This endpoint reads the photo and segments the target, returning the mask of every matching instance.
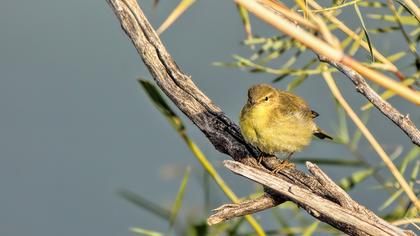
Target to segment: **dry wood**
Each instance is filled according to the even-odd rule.
[[[275,199],[272,195],[265,194],[257,198],[244,201],[240,203],[234,204],[225,204],[213,210],[216,213],[208,218],[207,222],[210,226],[233,218],[255,213],[260,211],[274,207],[284,202],[285,201]]]
[[[263,171],[242,164],[234,161],[224,161],[226,167],[235,173],[250,179],[267,187],[279,193],[303,208],[316,218],[321,219],[325,222],[335,226],[340,224],[340,229],[344,232],[353,235],[405,235],[413,233],[408,232],[396,227],[381,219],[373,213],[353,200],[342,190],[324,173],[314,164],[307,162],[307,167],[316,177],[331,193],[335,194],[340,203],[338,204],[330,200],[320,197],[312,192],[295,185],[286,182],[281,179]],[[222,214],[217,217],[224,217]],[[225,210],[225,207],[220,210]]]
[[[252,147],[245,143],[237,125],[232,122],[203,92],[198,89],[189,76],[182,72],[165,48],[143,13],[135,0],[107,0],[120,22],[122,27],[132,42],[159,87],[174,103],[207,137],[217,150],[230,156],[235,160],[260,172],[286,184],[294,191],[303,192],[317,197],[322,202],[327,200],[330,207],[333,203],[335,208],[324,208],[328,210],[326,211],[340,209],[345,212],[346,208],[337,204],[343,201],[344,192],[328,190],[319,180],[321,175],[312,176],[296,169],[287,169],[282,171],[276,176],[271,175],[269,171],[273,169],[279,163],[275,156],[265,156],[261,165],[254,159],[261,154]],[[218,210],[229,209],[238,209],[237,214],[241,215],[254,213],[277,205],[286,200],[291,200],[309,212],[315,217],[346,233],[357,235],[366,235],[355,226],[356,223],[342,223],[345,219],[336,219],[333,212],[317,211],[309,206],[305,206],[303,202],[296,198],[291,198],[288,194],[267,188],[266,193],[263,197],[239,204],[239,209],[234,205],[227,205]],[[386,235],[403,235],[401,229],[387,225],[383,231],[390,233]],[[371,219],[369,215],[364,215],[362,219],[366,219],[370,222],[378,222],[385,224],[379,217],[375,216]],[[346,199],[346,205],[356,206],[354,202]],[[369,223],[359,221],[362,226],[369,229]],[[380,229],[372,229],[371,236]]]
[[[330,60],[324,57],[320,56],[320,60],[326,62],[336,68],[349,78],[355,85],[357,91],[363,95],[383,114],[388,118],[402,130],[410,138],[412,142],[418,146],[420,146],[420,132],[415,125],[411,120],[408,115],[403,115],[395,108],[389,103],[381,98],[369,85],[366,81],[360,74],[348,67],[338,62]]]

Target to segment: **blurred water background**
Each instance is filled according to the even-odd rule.
[[[196,211],[198,215],[209,215],[203,211],[202,170],[183,142],[153,106],[135,81],[139,77],[150,79],[150,75],[143,65],[131,43],[122,31],[116,18],[104,0],[40,1],[5,1],[0,4],[0,199],[0,235],[14,236],[29,235],[38,236],[69,235],[131,235],[128,227],[137,226],[163,231],[168,227],[166,222],[127,202],[116,193],[120,188],[128,189],[165,206],[170,206],[178,189],[184,168],[188,165],[192,166],[192,177],[188,183],[182,215]],[[270,81],[275,77],[262,74],[250,74],[236,69],[212,66],[215,61],[233,61],[232,54],[251,55],[250,49],[240,44],[244,37],[242,25],[233,1],[203,0],[198,2],[168,30],[162,34],[162,40],[181,68],[190,75],[198,86],[236,122],[250,84]],[[321,115],[318,119],[320,126],[333,134],[338,119],[328,89],[321,77],[313,76],[294,92],[304,97]],[[221,160],[229,158],[213,149],[210,142],[185,118],[188,132],[239,196],[247,196],[255,191],[255,185],[230,173],[221,166]],[[375,110],[368,125],[389,154],[399,146],[406,152],[412,146],[407,137],[388,120],[383,117]],[[314,141],[310,147],[295,157],[325,157],[352,160],[351,154],[343,147],[329,143]],[[371,188],[376,182],[371,179],[351,192],[352,196],[375,211],[387,196],[383,190]],[[156,28],[176,5],[179,1],[161,1],[156,12],[152,12],[152,1],[140,0],[140,5]],[[365,102],[348,80],[338,76],[338,82],[356,110]],[[410,114],[417,124],[420,118],[415,107],[397,98],[391,100],[402,112]],[[401,37],[383,39],[373,36],[373,43],[386,54],[394,53],[387,49]],[[253,28],[256,35],[268,36],[277,34],[275,30],[253,18]],[[337,180],[350,174],[355,168],[321,167]],[[211,189],[211,209],[229,200],[213,185]],[[378,163],[380,159],[363,139],[360,149],[372,163]],[[272,215],[268,211],[256,215],[266,227],[273,225]],[[353,10],[342,19],[348,22],[355,17]],[[275,86],[284,87],[289,81],[285,80]],[[357,26],[355,21],[350,25]]]

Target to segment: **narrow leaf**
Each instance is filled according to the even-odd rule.
[[[181,120],[169,106],[164,99],[161,94],[152,83],[146,80],[140,79],[138,81],[154,104],[158,109],[160,112],[164,114],[164,115],[170,123],[177,131],[181,133],[185,131],[185,127]]]
[[[184,173],[184,177],[183,178],[175,200],[171,211],[170,223],[170,227],[172,227],[174,224],[178,215],[180,209],[181,209],[185,191],[190,173],[190,167],[187,167]]]
[[[403,159],[399,167],[399,170],[402,175],[404,174],[410,162],[417,159],[417,155],[418,156],[420,152],[420,148],[416,147],[413,147],[410,151]]]
[[[320,221],[317,220],[315,221],[303,232],[302,236],[311,236],[316,230],[318,226]]]
[[[404,191],[403,189],[399,189],[390,196],[379,208],[379,210],[383,211],[385,209],[389,206],[395,201],[397,200],[400,195],[401,197],[401,195]]]
[[[397,21],[393,15],[387,15],[371,14],[367,14],[367,17],[371,19],[378,20],[379,20],[396,23]],[[400,16],[401,23],[405,25],[417,26],[419,23],[416,19],[411,16]]]
[[[253,38],[251,25],[249,15],[247,10],[242,6],[238,4],[237,5],[237,6],[241,20],[245,30],[246,36],[247,34],[247,39],[250,40]]]
[[[370,52],[371,56],[371,61],[373,62],[375,61],[372,49],[372,43],[371,41],[366,27],[361,13],[359,8],[356,3],[355,5],[354,3],[354,8],[356,12],[363,29],[366,37]]]
[[[164,234],[159,232],[148,230],[138,227],[134,227],[130,229],[131,232],[132,230],[132,232],[140,235],[153,236],[163,236]]]
[[[118,191],[118,194],[126,200],[135,205],[142,208],[155,215],[165,220],[169,220],[171,215],[170,211],[151,201],[150,201],[143,197],[133,192],[127,190],[121,189],[123,190]]]
[[[360,183],[365,180],[373,174],[375,170],[371,168],[367,169],[365,169],[355,172],[351,175],[339,181],[339,186],[345,190],[345,191],[349,191],[351,189],[356,185]]]

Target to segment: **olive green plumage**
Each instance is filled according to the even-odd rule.
[[[317,126],[313,120],[318,114],[310,109],[306,102],[301,98],[289,92],[279,90],[267,84],[259,84],[251,87],[248,91],[248,99],[240,114],[240,123],[241,131],[246,141],[256,147],[263,152],[270,154],[281,152],[290,154],[301,150],[309,144],[313,135],[322,139],[326,138],[333,139],[321,131]]]

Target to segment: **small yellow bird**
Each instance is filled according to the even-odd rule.
[[[251,87],[248,91],[248,99],[240,114],[240,124],[241,132],[247,142],[251,144],[262,152],[269,154],[282,153],[288,154],[286,160],[283,160],[282,165],[275,169],[275,173],[279,170],[293,165],[288,162],[293,153],[300,151],[305,147],[309,145],[313,134],[321,139],[327,138],[333,139],[318,128],[313,119],[318,116],[318,112],[312,111],[305,101],[301,98],[291,93],[277,89],[267,84],[258,84]]]

